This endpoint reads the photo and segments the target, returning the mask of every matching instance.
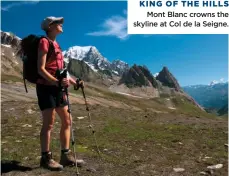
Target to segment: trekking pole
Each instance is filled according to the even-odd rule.
[[[79,88],[80,87],[82,91],[83,96],[85,101],[86,110],[88,111],[88,116],[90,125],[89,126],[92,131],[94,139],[96,145],[97,151],[100,161],[101,163],[103,159],[104,162],[102,155],[101,157],[101,152],[100,152],[96,138],[95,131],[93,127],[91,117],[90,112],[86,98],[84,90],[84,87],[80,85],[79,86],[79,81],[82,79],[77,79],[78,85],[76,88],[74,85],[74,90],[78,90]],[[105,167],[105,171],[108,175],[107,171],[108,172]]]
[[[97,140],[95,134],[95,130],[94,130],[92,122],[90,113],[89,108],[87,103],[85,94],[84,89],[81,85],[81,87],[82,93],[85,101],[86,109],[88,112],[88,114],[90,125],[89,127],[91,128],[93,135],[95,143],[97,148],[97,152],[100,157],[101,157],[101,153],[98,146]]]
[[[70,105],[69,100],[68,88],[66,87],[65,86],[64,90],[66,94],[68,107],[69,118],[71,122],[70,125],[71,129],[71,133],[72,143],[74,154],[75,162],[76,164],[75,164],[77,172],[77,174],[76,172],[77,176],[79,176],[79,171],[77,166],[76,152],[75,145],[75,141],[73,131],[72,124],[71,109]],[[66,78],[67,76],[67,70],[63,73],[63,77]]]
[[[66,90],[66,94],[67,98],[68,106],[69,120],[70,118],[71,124],[70,122],[71,126],[70,124],[71,130],[72,144],[74,152],[74,156],[76,164],[77,174],[77,176],[79,175],[79,173],[77,165],[76,153],[75,142],[73,130],[72,125],[71,108],[70,110],[70,108],[69,97],[67,88],[65,88]]]
[[[84,87],[79,85],[79,83],[80,79],[77,79],[78,85],[78,87],[74,87],[75,90],[78,90],[79,88],[80,87],[82,91],[82,92],[85,102],[86,109],[88,112],[89,123],[90,123],[89,127],[91,130],[93,135],[97,150],[97,152],[100,157],[101,158],[102,158],[101,153],[98,146],[97,140],[95,134],[95,130],[94,130],[92,122],[90,113],[86,98],[84,90]]]

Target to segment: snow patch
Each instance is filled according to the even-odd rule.
[[[5,32],[6,34],[10,36],[10,33],[9,32]]]
[[[117,71],[112,70],[112,72],[118,75],[119,75]]]
[[[152,76],[156,77],[160,74],[158,73],[156,73]]]
[[[69,63],[69,58],[64,58],[64,61],[67,63]]]
[[[99,71],[96,69],[95,70],[95,66],[92,64],[88,62],[83,61],[94,71],[97,72]]]
[[[120,92],[116,92],[116,93],[129,96],[139,98],[143,98],[139,96],[135,96],[127,93]]]

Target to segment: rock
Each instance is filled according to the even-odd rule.
[[[225,147],[228,147],[228,144],[224,144]]]
[[[86,118],[83,116],[79,117],[76,117],[80,120]]]
[[[178,142],[179,145],[183,145],[183,143],[182,142]]]
[[[175,110],[177,108],[171,107],[167,107],[170,109]]]
[[[91,167],[90,167],[86,169],[87,171],[95,173],[93,172],[96,172],[96,169]]]
[[[22,159],[27,160],[29,159],[29,157],[25,157]]]
[[[41,159],[41,156],[37,156],[36,159],[39,160]]]
[[[174,168],[172,169],[176,172],[182,172],[186,170],[183,168]]]
[[[206,156],[206,158],[205,156],[203,160],[202,158],[202,161],[208,161],[206,160],[213,158],[211,157]]]
[[[214,171],[213,170],[209,170],[205,172],[209,175],[213,175],[214,173]]]
[[[32,125],[26,124],[25,124],[21,127],[32,127]]]
[[[33,114],[35,112],[31,109],[29,109],[26,111],[30,114]]]
[[[209,166],[206,168],[213,170],[219,169],[223,167],[223,164],[218,164],[216,165]]]
[[[206,156],[205,159],[209,159],[213,157],[210,157]]]
[[[200,175],[208,175],[208,173],[202,171],[201,173],[200,171]]]

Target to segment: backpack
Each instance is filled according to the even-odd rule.
[[[25,80],[29,81],[31,83],[36,84],[37,79],[41,77],[38,72],[37,64],[38,56],[38,50],[40,39],[45,38],[49,41],[49,47],[47,55],[47,60],[49,59],[52,54],[53,50],[54,52],[54,48],[53,44],[47,37],[43,36],[39,36],[32,34],[31,34],[26,37],[22,39],[21,44],[21,49],[23,65],[23,77],[25,89],[27,93],[28,93],[26,85]]]

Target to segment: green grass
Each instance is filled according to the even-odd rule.
[[[207,112],[200,109],[186,99],[180,96],[175,96],[177,97],[171,98],[171,99],[173,103],[177,108],[178,109],[177,112],[181,114],[189,115],[193,116],[202,117],[200,116],[212,118],[216,117],[216,115],[207,113]]]
[[[100,106],[94,107],[91,113],[93,122],[95,126],[96,133],[95,133],[99,148],[102,153],[103,160],[106,165],[100,165],[107,168],[112,175],[134,175],[133,169],[139,166],[150,164],[155,165],[155,172],[158,174],[164,170],[171,172],[169,168],[175,166],[184,167],[189,174],[196,175],[205,168],[209,164],[215,164],[220,163],[227,164],[227,150],[225,150],[224,144],[227,143],[227,134],[223,133],[228,129],[223,126],[212,124],[206,120],[207,124],[203,124],[192,121],[196,124],[191,125],[185,122],[186,117],[179,117],[183,119],[182,124],[174,121],[166,122],[174,115],[169,113],[170,117],[158,115],[156,116],[150,111],[145,112],[141,111],[137,112],[126,109],[126,110],[115,108],[107,108]],[[40,149],[39,140],[40,123],[39,114],[26,114],[26,109],[32,105],[24,104],[24,107],[17,107],[16,104],[5,105],[1,108],[12,106],[16,108],[14,113],[20,116],[16,119],[13,114],[2,111],[2,142],[8,141],[2,144],[2,160],[17,160],[22,162],[22,164],[30,163],[30,165],[37,165],[39,162]],[[77,148],[77,152],[87,160],[91,160],[95,163],[99,163],[99,158],[96,152],[96,145],[92,134],[88,127],[88,119],[81,120],[80,126],[78,121],[74,118],[75,140]],[[56,158],[59,158],[60,152],[59,132],[60,124],[58,117],[52,133],[52,141],[51,146]],[[73,117],[80,115],[86,115],[83,105],[73,105]],[[202,155],[213,157],[206,161],[196,162]],[[227,172],[226,167],[222,169],[222,175]],[[29,124],[33,127],[21,127],[25,124]],[[31,107],[35,109],[38,106],[34,104]],[[188,163],[187,165],[183,166],[183,162]],[[144,118],[145,114],[150,118]],[[150,173],[150,169],[144,171]],[[16,140],[22,141],[20,144]],[[94,175],[100,175],[98,172]]]

